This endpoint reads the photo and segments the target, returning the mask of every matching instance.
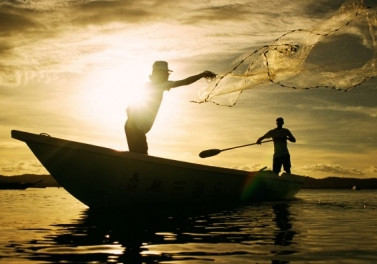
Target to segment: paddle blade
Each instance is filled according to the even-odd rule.
[[[222,151],[219,149],[207,149],[209,150],[205,150],[201,152],[200,152],[199,156],[202,158],[206,158],[209,157],[214,156],[220,153]]]

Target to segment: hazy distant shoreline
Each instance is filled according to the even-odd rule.
[[[61,187],[53,177],[49,175],[44,175],[26,174],[22,174],[24,175],[4,176],[0,175],[0,184],[6,182],[11,182],[32,183],[37,183],[31,187],[33,187],[37,188],[54,187]]]
[[[304,181],[303,189],[351,189],[355,186],[359,189],[377,189],[377,178],[357,179],[359,178],[348,178],[333,176],[318,179],[306,176],[302,177]],[[25,175],[5,176],[0,175],[0,184],[3,182],[13,182],[34,183],[38,183],[32,186],[37,188],[54,187],[61,187],[52,176],[48,175],[44,175],[24,174]]]

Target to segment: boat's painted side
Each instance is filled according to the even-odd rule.
[[[270,171],[252,172],[203,165],[161,158],[128,152],[122,152],[102,147],[19,131],[13,130],[12,137],[25,142],[40,161],[55,179],[70,193],[79,200],[90,207],[119,207],[137,205],[182,205],[186,204],[242,202],[262,200],[290,199],[301,189],[301,182],[289,175],[278,176]]]

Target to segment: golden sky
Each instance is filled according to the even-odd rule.
[[[272,43],[274,39],[293,29],[309,28],[335,13],[345,0],[268,1],[262,0],[223,0],[217,1],[181,0],[169,1],[145,0],[135,1],[107,0],[98,1],[78,0],[3,0],[0,4],[0,174],[47,173],[24,143],[10,138],[10,130],[15,129],[36,133],[44,132],[56,137],[124,150],[127,146],[123,128],[126,117],[125,109],[130,95],[147,80],[154,60],[166,60],[173,71],[169,79],[176,80],[208,70],[221,74],[228,70],[230,62],[244,52]],[[234,107],[223,107],[210,103],[196,104],[189,101],[197,99],[200,90],[208,85],[205,79],[192,85],[167,92],[154,126],[147,136],[151,155],[205,164],[254,170],[266,166],[271,168],[273,148],[272,143],[224,152],[212,158],[201,159],[197,156],[202,150],[213,148],[225,148],[254,142],[267,131],[275,127],[275,117],[284,116],[285,127],[290,129],[298,142],[289,144],[293,173],[316,177],[333,176],[356,177],[377,177],[377,92],[375,79],[371,79],[345,93],[328,89],[295,90],[271,84],[244,92]],[[348,49],[352,54],[346,54],[356,60],[364,55],[357,49]],[[377,6],[371,1],[365,1],[375,10]],[[334,54],[321,54],[325,57]]]

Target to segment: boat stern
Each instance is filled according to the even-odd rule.
[[[299,192],[303,184],[303,177],[296,175],[283,173],[281,176],[269,170],[263,170],[259,171],[251,172],[246,178],[241,194],[241,202],[256,201],[265,201],[286,200],[293,199],[295,195]]]

